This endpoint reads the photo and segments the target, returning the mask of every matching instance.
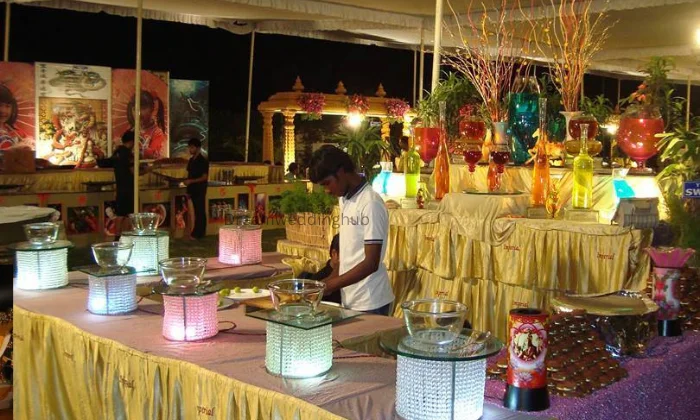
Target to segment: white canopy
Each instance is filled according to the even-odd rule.
[[[412,49],[420,45],[421,29],[425,30],[425,45],[429,50],[433,37],[435,4],[432,0],[157,0],[144,0],[144,18],[203,25],[225,29],[237,34],[243,34],[252,32],[282,34],[337,41]],[[594,0],[593,10],[608,10],[612,20],[617,21],[603,50],[596,57],[591,70],[634,76],[640,75],[636,70],[652,56],[669,56],[675,59],[677,68],[671,75],[674,80],[700,82],[700,50],[694,46],[695,35],[700,25],[700,0]],[[91,12],[102,12],[123,16],[136,16],[136,0],[15,0],[14,2],[28,5]],[[534,16],[545,17],[552,12],[550,8],[535,7]],[[452,0],[455,10],[467,10],[465,0]],[[449,38],[446,33],[443,37],[443,47],[451,47]],[[452,20],[451,12],[445,6],[445,19]],[[488,4],[500,4],[500,0],[483,0]]]

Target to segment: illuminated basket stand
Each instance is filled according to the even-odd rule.
[[[133,244],[133,250],[127,265],[135,269],[137,276],[153,275],[158,274],[158,262],[169,257],[169,233],[162,231],[149,231],[142,233],[131,231],[122,233],[120,242]]]
[[[246,315],[266,321],[266,367],[269,373],[286,378],[308,378],[321,375],[331,370],[333,357],[332,340],[332,325],[364,314],[342,308],[321,304],[316,315],[308,315],[297,317],[283,315],[272,309],[253,312]]]
[[[470,341],[472,330],[464,330],[452,343],[442,346],[419,343],[411,337],[406,328],[383,333],[380,338],[380,348],[397,355],[396,400],[396,413],[406,420],[475,420],[482,417],[486,376],[486,358],[499,352],[502,347],[502,342],[489,336],[479,342]]]
[[[35,290],[52,289],[62,287],[68,285],[68,276],[67,263],[68,249],[74,245],[69,241],[62,240],[51,243],[40,245],[33,244],[29,242],[23,242],[9,247],[16,251],[17,281],[17,287],[26,290]]]
[[[88,274],[88,278],[89,286],[87,308],[91,313],[99,315],[116,315],[128,313],[136,310],[138,305],[136,289],[137,285],[137,280],[136,271],[131,267],[124,267],[117,270],[109,271],[97,266],[79,267],[80,272]]]
[[[219,233],[219,261],[224,264],[237,265],[235,266],[261,263],[262,257],[262,230],[260,226],[256,225],[240,225],[238,226],[228,226],[220,228]]]
[[[156,293],[163,295],[164,311],[162,334],[166,339],[173,341],[196,341],[210,338],[218,334],[218,287],[209,287],[194,289],[186,292],[170,289],[165,284],[160,284],[152,290]]]

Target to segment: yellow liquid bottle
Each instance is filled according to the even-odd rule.
[[[576,209],[590,209],[592,205],[593,175],[594,162],[592,157],[588,153],[587,147],[588,133],[588,124],[581,124],[580,151],[573,161],[574,173],[574,182],[572,194],[572,206]]]
[[[406,154],[404,164],[404,170],[406,190],[405,197],[412,198],[416,197],[418,190],[418,184],[420,180],[420,167],[421,161],[419,153],[415,149],[414,147],[410,147]]]

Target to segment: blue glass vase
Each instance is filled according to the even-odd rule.
[[[538,104],[538,94],[529,92],[521,92],[511,94],[509,102],[509,129],[511,137],[511,157],[513,162],[517,165],[523,165],[531,156],[527,150],[534,148],[537,139],[532,137],[539,125]]]

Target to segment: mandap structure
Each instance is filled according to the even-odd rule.
[[[281,113],[284,117],[284,131],[283,152],[285,169],[295,158],[295,125],[294,120],[296,115],[309,113],[300,103],[300,99],[304,93],[304,86],[298,76],[291,92],[279,92],[270,96],[268,100],[257,106],[263,117],[263,145],[262,160],[273,161],[273,116],[277,113]],[[402,115],[391,115],[391,111],[386,105],[392,101],[404,102],[399,99],[387,98],[386,93],[381,83],[380,83],[374,97],[347,96],[347,91],[342,81],[340,80],[334,94],[311,94],[317,96],[323,104],[318,109],[320,115],[348,115],[353,113],[352,98],[361,98],[360,101],[364,101],[366,108],[360,113],[363,118],[372,117],[379,118],[381,122],[381,135],[384,140],[388,141],[390,126],[393,121],[402,121],[404,132],[408,130],[411,120],[416,115],[406,106],[406,112]]]

